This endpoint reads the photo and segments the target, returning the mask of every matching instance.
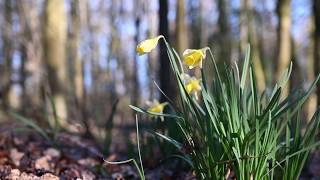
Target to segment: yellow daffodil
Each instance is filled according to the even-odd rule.
[[[192,80],[187,84],[185,86],[186,90],[188,94],[190,94],[194,92],[197,92],[201,90],[200,81],[198,80]]]
[[[168,105],[168,103],[167,102],[161,103],[160,103],[156,100],[155,99],[151,102],[149,101],[146,103],[149,107],[147,111],[153,113],[163,113],[163,111],[166,105]]]
[[[165,38],[161,35],[158,36],[154,38],[148,39],[143,41],[136,47],[136,51],[139,56],[143,55],[150,52],[154,49],[155,49],[157,45],[159,40],[162,38]]]
[[[197,49],[186,49],[183,53],[183,63],[188,66],[189,69],[193,69],[195,67],[200,66],[198,67],[202,68],[202,61],[205,59],[206,55],[206,50],[209,48],[205,47],[207,48]]]
[[[196,79],[195,77],[191,77],[187,74],[182,74],[181,76],[185,86],[185,88],[188,94],[194,94],[196,98],[197,100],[198,98],[198,92],[202,90],[201,89],[200,80]]]

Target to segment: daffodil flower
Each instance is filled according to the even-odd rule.
[[[158,36],[157,37],[145,40],[138,44],[137,48],[136,46],[136,51],[139,56],[143,55],[150,52],[154,49],[155,49],[157,45],[159,40],[162,38],[164,38],[164,36],[160,35]]]
[[[201,89],[200,80],[195,78],[196,77],[191,77],[187,74],[182,74],[181,76],[186,90],[188,94],[192,94],[195,95],[196,99],[198,99],[198,92],[202,90]]]
[[[168,106],[168,103],[167,102],[161,103],[159,103],[155,98],[152,102],[148,101],[145,103],[150,107],[146,110],[149,112],[154,113],[158,113],[162,114],[164,109],[167,104]]]
[[[183,53],[183,63],[188,66],[189,69],[193,69],[195,67],[200,66],[198,67],[202,68],[202,61],[204,60],[206,56],[206,52],[208,49],[208,47],[200,49],[186,49]]]

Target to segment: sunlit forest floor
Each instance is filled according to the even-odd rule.
[[[81,179],[85,180],[96,179],[140,179],[135,167],[131,164],[117,165],[110,165],[105,163],[103,159],[105,158],[110,161],[124,160],[128,158],[123,155],[115,153],[111,154],[107,157],[103,156],[92,140],[76,135],[65,133],[60,133],[57,142],[58,146],[50,143],[33,131],[20,131],[23,127],[17,124],[7,123],[2,123],[0,130],[0,179],[41,179],[45,180],[49,179]],[[182,170],[178,161],[170,161],[170,165],[163,163],[153,164],[145,167],[147,179],[164,179],[168,180],[173,179],[195,179],[193,173]],[[317,179],[320,175],[320,151],[314,151],[311,156],[309,164],[305,168],[301,179]],[[147,156],[147,160],[153,158]]]
[[[56,145],[47,141],[32,130],[26,131],[26,129],[20,125],[11,123],[2,123],[0,130],[0,179],[46,179],[81,179],[85,180],[96,179],[140,179],[136,169],[132,164],[114,165],[109,165],[104,162],[104,158],[110,161],[116,161],[128,159],[125,155],[114,153],[110,154],[106,157],[103,156],[99,149],[92,140],[74,134],[62,133],[58,134]],[[159,162],[155,164],[145,163],[146,179],[195,179],[192,173],[181,169],[179,162],[172,160],[169,165],[165,163]],[[146,162],[148,159],[152,160],[152,157],[146,157]]]

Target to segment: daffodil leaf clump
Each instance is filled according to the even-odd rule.
[[[176,84],[179,90],[178,104],[153,101],[146,110],[131,106],[135,110],[142,113],[174,119],[179,126],[185,142],[178,142],[165,135],[158,135],[176,146],[180,150],[181,154],[191,165],[198,179],[224,179],[233,178],[241,180],[254,179],[298,179],[305,164],[311,149],[320,144],[315,138],[319,128],[319,110],[317,110],[307,126],[305,132],[301,133],[301,112],[304,104],[316,86],[319,80],[319,75],[307,91],[299,93],[293,93],[286,96],[282,95],[282,90],[291,74],[292,66],[291,64],[284,74],[283,79],[272,88],[268,88],[263,92],[258,92],[255,74],[255,68],[250,61],[250,47],[248,47],[245,60],[241,62],[240,70],[237,64],[226,67],[221,71],[215,61],[210,48],[188,49],[180,56],[170,45],[162,35],[152,39],[146,40],[139,44],[136,50],[139,55],[147,54],[156,48],[161,38],[166,45],[171,67],[177,80]],[[191,74],[194,69],[198,69],[202,72],[200,77],[195,77]],[[171,108],[174,114],[163,114],[164,107]],[[186,144],[182,148],[181,144]],[[205,72],[213,72],[209,74]]]

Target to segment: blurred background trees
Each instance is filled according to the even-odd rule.
[[[320,71],[320,0],[261,0],[133,0],[129,1],[119,0],[2,0],[0,6],[0,119],[5,122],[9,111],[17,111],[42,123],[46,112],[51,116],[58,118],[63,127],[73,130],[88,131],[94,136],[103,136],[111,118],[114,127],[113,136],[121,138],[118,134],[123,134],[120,130],[126,130],[134,127],[133,114],[128,108],[129,104],[144,106],[144,101],[154,99],[167,100],[156,88],[154,80],[170,98],[174,99],[176,95],[175,85],[170,74],[170,68],[163,42],[159,46],[159,50],[138,58],[134,48],[141,40],[161,34],[174,45],[180,54],[187,48],[201,48],[205,46],[212,47],[219,64],[231,65],[236,61],[242,61],[247,43],[251,43],[252,61],[257,68],[256,74],[260,91],[274,83],[291,61],[295,61],[292,82],[287,91],[291,91],[297,88],[305,89]],[[309,102],[304,114],[312,114],[320,100],[320,87]],[[115,113],[115,101],[120,100]],[[52,109],[51,99],[56,108]]]

